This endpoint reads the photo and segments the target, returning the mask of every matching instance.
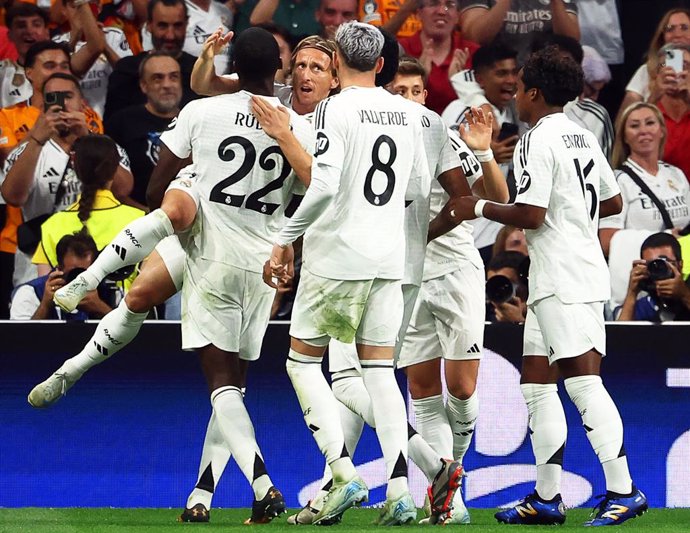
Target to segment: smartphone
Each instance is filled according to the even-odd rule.
[[[511,137],[518,135],[519,131],[519,126],[515,124],[507,122],[504,122],[498,135],[498,141],[502,141]]]
[[[665,62],[665,66],[670,67],[677,73],[683,72],[683,50],[677,49],[673,49],[671,50],[666,50],[665,53],[666,58]]]
[[[51,107],[58,106],[63,110],[65,109],[65,99],[66,93],[63,91],[55,91],[51,92],[47,92],[44,97],[44,110],[48,111]]]

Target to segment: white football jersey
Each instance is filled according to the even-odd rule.
[[[546,115],[517,144],[514,159],[517,193],[515,203],[541,207],[547,209],[544,223],[538,229],[525,231],[531,262],[529,275],[530,287],[529,304],[554,294],[565,303],[583,303],[608,300],[610,296],[609,274],[598,237],[599,203],[615,196],[620,192],[613,173],[593,134],[574,123],[562,113]]]
[[[429,170],[424,150],[421,117],[417,108],[404,104],[401,97],[395,96],[380,88],[348,87],[335,96],[322,101],[317,107],[314,120],[316,131],[316,147],[312,173],[327,172],[327,166],[340,173],[339,188],[327,210],[306,230],[304,246],[304,262],[311,272],[322,277],[345,280],[403,279],[406,249],[404,227],[405,201],[422,199],[428,197],[430,186]]]
[[[674,227],[683,228],[690,222],[690,186],[683,172],[677,167],[660,162],[656,176],[652,175],[630,159],[627,159],[624,164],[640,177],[664,205],[673,223]],[[621,170],[617,170],[616,175],[623,199],[623,208],[620,214],[615,215],[601,219],[599,227],[603,228],[648,230],[658,232],[666,230],[663,219],[659,210],[650,198],[635,183],[629,175]]]
[[[406,100],[417,112],[421,112],[422,127],[424,146],[432,182],[430,194],[427,198],[416,200],[408,203],[405,212],[405,226],[406,248],[405,273],[402,284],[410,284],[420,286],[423,276],[425,253],[427,249],[427,238],[429,223],[435,214],[430,214],[433,190],[444,190],[436,178],[446,171],[463,166],[463,170],[470,165],[464,164],[457,151],[460,145],[464,146],[471,158],[475,161],[481,176],[481,166],[472,153],[457,136],[449,131],[444,125],[439,115],[425,107]],[[454,135],[452,140],[449,135]],[[455,141],[460,141],[456,146]]]
[[[8,58],[0,61],[0,107],[8,107],[28,101],[34,92],[30,81],[26,77],[24,68]]]
[[[454,271],[461,267],[463,261],[469,261],[479,269],[483,269],[483,263],[478,251],[474,244],[472,223],[465,221],[449,232],[433,240],[427,245],[424,263],[424,281],[437,278]],[[481,164],[473,153],[454,131],[448,130],[449,139],[470,187],[483,175]],[[431,201],[430,218],[432,219],[438,215],[450,198],[437,180],[433,180],[431,190]]]
[[[198,178],[195,184],[200,199],[197,223],[201,229],[195,237],[194,243],[199,255],[206,259],[222,262],[253,272],[262,272],[263,263],[270,255],[276,233],[284,223],[284,211],[294,191],[303,191],[290,165],[275,141],[263,132],[250,109],[251,94],[244,90],[234,94],[227,94],[193,101],[187,104],[161,137],[161,141],[179,158],[187,158],[191,153]],[[309,123],[290,111],[293,133],[307,151],[314,146],[314,133]],[[275,97],[263,97],[273,106],[280,105]]]

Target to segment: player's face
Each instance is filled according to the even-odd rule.
[[[26,75],[31,81],[34,89],[39,91],[43,85],[45,80],[51,75],[55,73],[61,73],[70,74],[70,66],[69,59],[65,53],[61,50],[46,50],[37,55],[33,67],[26,69]]]
[[[141,82],[140,83],[142,92],[147,96],[148,103],[153,107],[156,112],[163,114],[167,114],[177,110],[182,96],[181,76],[179,64],[171,57],[153,57],[146,62]]]
[[[20,58],[23,58],[27,51],[34,43],[49,40],[50,37],[48,29],[42,18],[38,16],[30,16],[28,17],[16,17],[13,21],[8,33],[8,38],[15,46]]]
[[[456,0],[421,0],[418,15],[421,21],[424,34],[428,37],[446,37],[452,34],[458,23],[459,14]]]
[[[184,13],[184,8],[182,4],[177,4],[173,6],[166,6],[161,3],[157,3],[154,8],[152,15],[152,20],[147,23],[147,27],[151,35],[154,49],[167,52],[175,56],[181,52],[185,39],[187,22]]]
[[[651,109],[641,108],[630,113],[626,122],[624,129],[624,141],[628,146],[632,154],[644,155],[653,154],[659,154],[659,148],[663,134],[662,127],[655,114]]]
[[[515,96],[519,121],[528,122],[530,117],[531,107],[528,96],[525,92],[525,86],[522,77],[524,72],[520,71],[518,75],[517,84],[517,88]]]
[[[396,75],[392,83],[392,92],[402,96],[407,99],[424,105],[427,92],[424,88],[423,80],[421,76],[416,75],[412,76]]]
[[[338,82],[332,73],[331,59],[325,52],[312,48],[306,48],[299,51],[296,56],[292,72],[293,97],[301,106],[310,109],[304,112],[312,112],[318,103],[327,97],[332,89],[338,86]]]
[[[345,22],[351,21],[356,19],[358,5],[356,0],[323,0],[315,13],[315,17],[324,29],[324,33],[327,38],[333,38],[336,29]]]
[[[670,18],[664,30],[664,41],[666,44],[670,43],[677,44],[690,44],[690,20],[685,13],[674,13]]]
[[[83,100],[78,89],[71,80],[61,79],[57,78],[49,81],[44,85],[44,94],[51,92],[64,92],[65,111],[72,112],[78,112],[83,110]]]
[[[483,70],[481,73],[477,73],[477,80],[479,84],[484,90],[486,97],[492,104],[501,109],[508,105],[510,101],[514,98],[517,89],[518,69],[515,59],[505,59],[496,62],[491,68]]]
[[[292,51],[288,42],[279,34],[272,34],[278,45],[282,66],[282,68],[276,74],[275,80],[280,83],[284,83],[286,81],[286,77],[289,71]]]

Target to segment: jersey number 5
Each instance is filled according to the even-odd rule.
[[[591,160],[583,167],[578,159],[573,159],[577,175],[580,182],[583,194],[586,200],[588,191],[591,196],[591,204],[589,212],[590,219],[594,220],[597,212],[598,202],[597,192],[591,183],[586,183],[586,179],[591,172],[594,166],[594,161]]]
[[[392,166],[397,156],[397,148],[393,139],[386,135],[382,135],[377,138],[374,144],[372,151],[372,165],[369,169],[366,175],[364,185],[364,195],[368,202],[376,206],[382,206],[386,204],[390,201],[395,185],[395,174]],[[372,185],[373,177],[377,171],[382,172],[385,176],[387,183],[385,190],[380,193],[374,192]],[[389,155],[387,162],[382,162],[380,150],[383,144],[388,146]]]
[[[290,166],[282,152],[278,146],[272,146],[264,150],[259,157],[259,164],[262,169],[270,171],[276,168],[277,164],[271,156],[276,155],[283,161],[278,177],[248,196],[241,194],[230,194],[223,192],[224,189],[240,181],[250,174],[256,161],[256,149],[249,139],[237,136],[233,136],[224,140],[218,147],[218,155],[221,160],[228,162],[234,160],[236,153],[230,146],[235,144],[244,149],[245,154],[241,165],[234,173],[217,183],[213,188],[210,195],[210,201],[219,203],[239,208],[243,206],[248,209],[271,216],[278,208],[280,204],[265,202],[260,200],[273,191],[280,189],[291,170]]]

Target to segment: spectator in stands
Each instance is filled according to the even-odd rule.
[[[292,36],[299,39],[311,35],[318,34],[325,38],[332,39],[338,26],[344,22],[357,20],[358,8],[357,0],[293,0],[289,2],[280,2],[276,0],[259,0],[251,14],[250,20],[251,24],[255,25],[271,21],[286,28]]]
[[[85,231],[75,234],[65,235],[58,243],[56,248],[57,266],[55,270],[19,286],[13,295],[10,316],[11,320],[47,320],[51,319],[74,320],[98,319],[102,317],[113,309],[101,297],[98,290],[91,291],[80,304],[77,312],[69,314],[61,311],[53,302],[54,292],[65,284],[76,273],[89,267],[94,260],[98,253],[95,242]]]
[[[100,251],[109,244],[113,239],[128,223],[144,215],[144,211],[121,203],[113,196],[111,189],[114,177],[119,165],[120,157],[116,144],[111,138],[101,135],[86,135],[76,139],[72,146],[75,173],[80,183],[81,192],[77,201],[65,209],[50,216],[41,226],[41,241],[33,257],[33,263],[38,265],[38,275],[45,274],[57,265],[56,246],[61,237],[80,231],[84,226]]]
[[[523,64],[531,50],[534,38],[541,34],[560,34],[579,40],[578,8],[575,0],[460,0],[460,22],[466,38],[482,45],[487,45],[499,37],[518,52],[518,63]]]
[[[510,251],[519,252],[526,256],[528,255],[528,251],[524,229],[513,226],[507,225],[502,227],[497,236],[492,251],[492,257],[496,257],[500,253]]]
[[[378,26],[400,38],[411,37],[423,28],[421,22],[416,14],[419,0],[386,0],[359,0],[359,20],[373,25]]]
[[[528,295],[526,277],[528,261],[527,256],[517,251],[502,251],[493,257],[487,266],[487,285],[486,289],[487,301],[487,320],[492,321],[521,323],[525,321],[527,310],[526,300]]]
[[[16,61],[8,58],[0,61],[0,107],[8,107],[29,100],[32,94],[31,83],[26,77],[24,71],[25,57],[28,50],[34,43],[49,40],[48,21],[48,16],[42,9],[35,5],[22,2],[18,2],[7,11],[5,21],[8,28],[8,39],[16,47],[17,57]]]
[[[141,91],[146,97],[146,103],[132,106],[119,110],[110,117],[105,125],[105,132],[127,151],[134,179],[134,186],[131,197],[140,209],[146,209],[146,191],[151,173],[158,160],[160,145],[160,135],[179,112],[182,93],[180,66],[174,58],[163,52],[151,52],[141,61],[139,78]]]
[[[183,93],[181,106],[198,97],[191,89],[190,82],[191,74],[196,58],[182,50],[185,40],[187,25],[187,8],[184,0],[151,0],[148,5],[147,12],[147,28],[152,38],[153,50],[167,52],[177,60],[181,69]],[[137,55],[123,58],[117,63],[109,81],[106,102],[104,119],[108,119],[115,111],[132,105],[146,103],[146,96],[140,91],[139,76],[139,66],[149,52],[143,52]]]
[[[121,58],[132,55],[125,33],[120,28],[112,27],[100,28],[93,17],[81,16],[80,7],[75,7],[74,2],[64,3],[60,0],[55,5],[64,13],[69,31],[56,36],[52,39],[57,42],[65,42],[69,44],[71,49],[85,55],[84,62],[90,66],[87,70],[78,75],[83,94],[90,107],[102,117],[104,112],[108,81],[115,65]],[[96,42],[102,47],[102,53],[95,47]]]
[[[626,297],[622,306],[616,310],[618,321],[643,320],[661,322],[675,320],[680,322],[690,320],[690,288],[688,281],[684,281],[682,275],[683,265],[680,245],[673,235],[664,232],[651,235],[643,242],[640,253],[641,259],[633,261]]]
[[[667,133],[662,114],[653,104],[638,101],[624,110],[617,124],[616,137],[611,164],[615,169],[623,200],[623,208],[620,214],[605,218],[600,221],[599,235],[605,255],[608,255],[611,238],[615,232],[624,229],[644,229],[652,231],[672,230],[685,227],[690,221],[690,186],[683,172],[678,168],[660,161],[667,138]]]
[[[407,54],[419,59],[428,74],[428,81],[427,85],[428,95],[426,106],[441,115],[451,101],[455,100],[457,96],[451,85],[449,78],[461,70],[472,66],[472,56],[479,47],[476,43],[466,40],[457,33],[458,15],[458,5],[456,0],[420,0],[417,14],[422,24],[421,30],[411,37],[400,39],[400,43]]]
[[[667,11],[659,23],[649,46],[646,63],[639,67],[626,87],[626,93],[620,108],[621,112],[625,110],[633,103],[639,101],[646,101],[656,104],[667,89],[675,88],[677,79],[676,74],[673,69],[664,65],[659,59],[659,50],[666,44],[690,45],[690,10],[678,8]]]
[[[84,107],[78,80],[70,74],[56,73],[48,77],[43,85],[43,98],[50,93],[60,94],[65,103],[52,105],[44,112],[39,112],[37,119],[27,135],[27,139],[11,153],[6,162],[4,180],[0,186],[0,192],[9,205],[22,208],[23,219],[26,223],[65,209],[76,201],[81,187],[71,166],[70,155],[73,143],[79,138],[90,133],[90,126],[83,111]],[[35,252],[36,241],[26,243],[15,256],[14,286],[35,277],[34,270],[26,259]],[[115,179],[120,191],[126,196],[132,188],[133,179],[130,172],[126,155],[122,155]]]

